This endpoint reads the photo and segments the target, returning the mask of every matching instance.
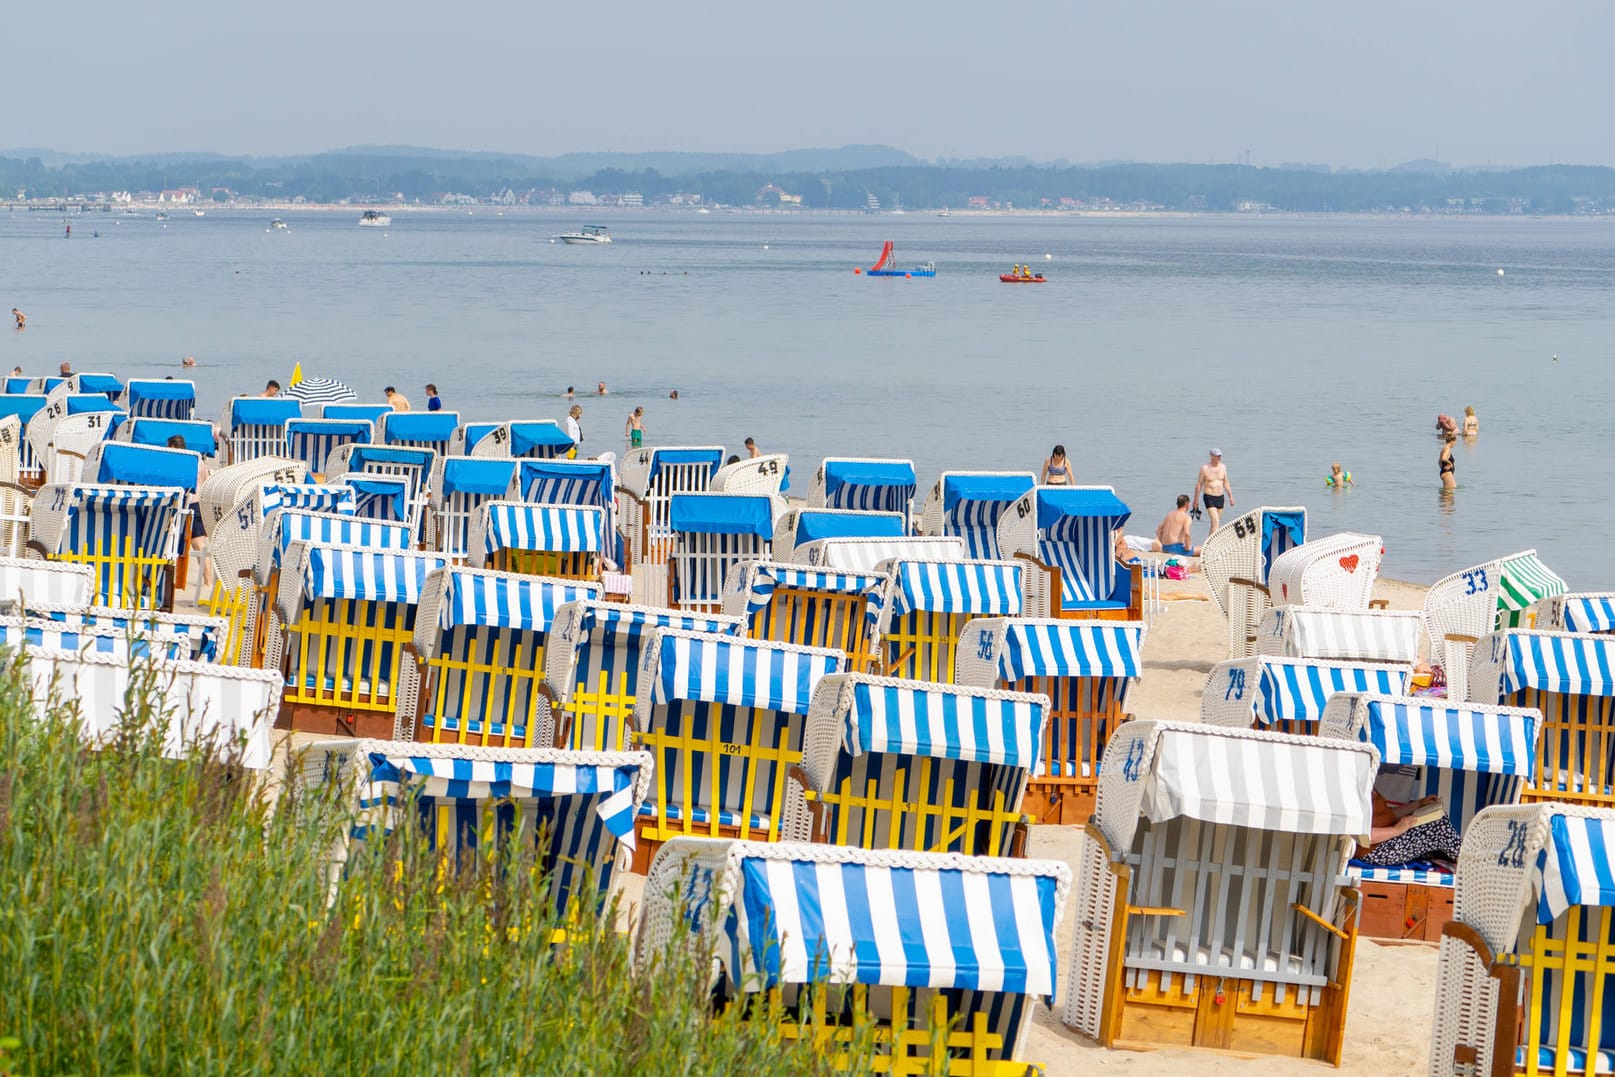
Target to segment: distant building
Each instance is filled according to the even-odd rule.
[[[967,207],[971,209],[987,209],[989,206],[989,198],[982,196],[970,196],[967,201]]]
[[[627,192],[621,196],[620,205],[627,208],[643,208],[644,204],[644,198],[642,194],[638,192]]]
[[[802,203],[802,197],[798,195],[793,195],[771,183],[759,189],[756,193],[754,200],[757,204],[765,206],[800,207]],[[875,205],[878,209],[878,200]]]
[[[199,194],[198,188],[193,187],[186,187],[161,191],[158,196],[158,201],[162,203],[182,204],[189,203],[196,200]]]
[[[587,205],[591,206],[599,204],[599,200],[592,192],[585,190],[574,190],[569,193],[567,197],[568,204],[575,205]]]

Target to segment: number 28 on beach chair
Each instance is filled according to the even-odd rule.
[[[1244,659],[1225,661],[1214,666],[1202,691],[1201,721],[1230,729],[1258,728],[1293,734],[1316,735],[1326,706],[1335,693],[1369,693],[1401,696],[1409,691],[1412,671],[1410,666],[1381,663],[1337,662],[1269,656],[1255,656]]]
[[[972,617],[1019,616],[1022,608],[1022,568],[1016,563],[988,561],[939,562],[935,561],[899,560],[882,563],[892,580],[881,612],[880,641],[884,674],[914,680],[954,683],[955,659],[960,633]]]
[[[1212,598],[1228,619],[1230,659],[1254,654],[1254,632],[1270,603],[1268,585],[1273,562],[1286,551],[1305,543],[1307,531],[1306,510],[1300,507],[1258,507],[1226,523],[1208,537],[1200,550],[1201,563]]]
[[[1377,751],[1364,743],[1160,722],[1129,722],[1112,736],[1101,772],[1097,805],[1077,873],[1076,929],[1064,1022],[1105,1046],[1194,1046],[1310,1058],[1339,1064],[1357,932],[1358,893],[1342,873],[1354,843],[1368,836]]]
[[[876,642],[881,607],[890,581],[888,575],[839,572],[763,561],[744,561],[732,567],[724,596],[724,611],[744,620],[749,638],[829,648],[844,654],[849,671],[867,672],[877,663]]]
[[[1038,761],[1020,809],[1039,822],[1083,825],[1091,817],[1098,788],[1099,768],[1110,734],[1124,722],[1127,696],[1142,671],[1141,651],[1146,631],[1143,622],[1089,622],[1059,619],[979,618],[965,624],[956,661],[956,681],[962,685],[1038,694],[1049,700]]]
[[[1424,610],[1430,641],[1430,662],[1441,665],[1446,674],[1449,698],[1468,699],[1467,669],[1477,641],[1490,633],[1513,627],[1553,628],[1557,626],[1532,623],[1532,605],[1567,591],[1566,583],[1541,562],[1534,549],[1522,551],[1456,572],[1436,582],[1425,595]]]
[[[1017,500],[999,521],[997,542],[1003,557],[1026,562],[1023,577],[1027,610],[1036,616],[1136,620],[1142,616],[1143,566],[1123,566],[1114,555],[1114,533],[1130,519],[1131,512],[1110,487],[1044,487],[1039,487]]]
[[[468,555],[473,566],[523,574],[599,582],[601,572],[602,541],[604,529],[603,515],[598,508],[563,505],[544,505],[510,501],[489,501],[480,507],[473,524]]]
[[[943,472],[927,497],[921,511],[921,532],[926,535],[957,536],[965,541],[968,556],[975,559],[994,560],[1007,556],[999,548],[998,527],[1006,512],[1037,485],[1032,473],[1000,472]]]
[[[116,608],[165,609],[172,608],[175,567],[186,508],[186,494],[182,489],[126,486],[47,485],[35,496],[30,547],[51,560],[91,566],[95,573],[94,604]]]

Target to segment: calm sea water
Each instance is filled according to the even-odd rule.
[[[1214,444],[1223,449],[1239,505],[1306,504],[1314,534],[1351,529],[1385,536],[1385,574],[1425,581],[1488,557],[1532,545],[1577,588],[1615,588],[1605,528],[1615,517],[1598,482],[1615,468],[1615,377],[1611,377],[1615,221],[1539,219],[1203,218],[1150,219],[602,214],[618,240],[610,247],[566,247],[547,238],[582,222],[579,216],[478,208],[474,213],[399,213],[386,232],[356,228],[357,211],[284,213],[290,230],[270,233],[267,212],[77,217],[70,242],[57,215],[0,213],[0,310],[24,309],[29,329],[0,335],[0,364],[44,373],[66,358],[79,369],[180,377],[179,356],[193,353],[205,411],[292,369],[343,379],[371,400],[394,382],[421,407],[423,382],[436,381],[447,405],[472,418],[560,418],[564,387],[609,383],[610,397],[583,399],[586,448],[621,450],[626,413],[643,404],[650,443],[758,444],[793,455],[798,493],[824,454],[913,457],[926,484],[942,469],[1037,469],[1055,441],[1066,444],[1080,482],[1112,484],[1136,511],[1130,531],[1149,534]],[[1457,449],[1459,489],[1448,498],[1439,491],[1433,417],[1469,404],[1482,418],[1482,437]],[[903,264],[935,259],[935,280],[870,280],[851,271],[871,263],[890,238]],[[1029,261],[1051,277],[1045,286],[1001,286],[996,273]],[[1335,496],[1321,483],[1332,459],[1353,471],[1359,487]]]

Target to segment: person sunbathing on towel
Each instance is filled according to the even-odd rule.
[[[1419,861],[1436,861],[1450,865],[1456,862],[1462,843],[1438,797],[1430,796],[1408,803],[1393,803],[1374,790],[1372,797],[1373,811],[1369,845],[1359,849],[1356,859],[1371,866],[1388,867]]]

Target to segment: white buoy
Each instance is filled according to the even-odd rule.
[[[1052,261],[1052,253],[1045,253],[1045,261]]]
[[[1503,268],[1498,268],[1495,274],[1501,277],[1505,275],[1505,272]]]
[[[762,248],[764,250],[768,250],[769,246],[765,243]]]

